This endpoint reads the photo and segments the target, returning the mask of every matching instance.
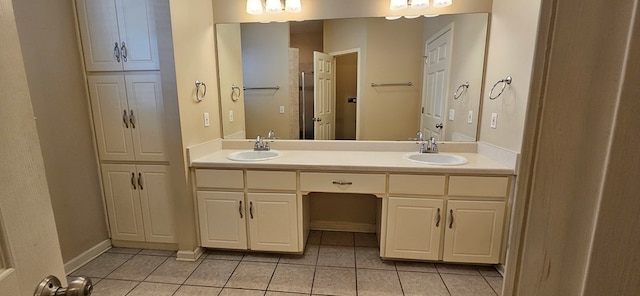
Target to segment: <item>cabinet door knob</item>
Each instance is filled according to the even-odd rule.
[[[135,173],[132,172],[131,175],[131,183],[134,190],[138,189],[137,188],[135,182]]]
[[[117,62],[120,62],[120,52],[118,44],[118,42],[115,42],[115,46],[113,52],[114,57],[116,58]]]
[[[125,110],[123,110],[123,122],[126,128],[128,129],[129,127],[128,122],[127,111]]]
[[[440,208],[437,208],[437,221],[435,226],[438,227],[439,227],[440,221],[441,219]]]
[[[454,219],[453,215],[453,211],[451,208],[450,213],[450,221],[449,228],[451,229],[453,227]]]

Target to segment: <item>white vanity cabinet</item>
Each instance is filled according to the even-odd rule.
[[[176,243],[175,224],[173,209],[173,202],[171,198],[171,180],[168,166],[164,165],[107,164],[102,164],[102,171],[107,210],[110,217],[109,221],[113,240],[159,243]]]
[[[205,247],[262,251],[302,252],[302,244],[299,238],[301,209],[296,187],[297,181],[296,172],[239,170],[197,169],[196,174],[196,179],[201,245]]]
[[[85,62],[87,71],[114,71],[147,70],[159,70],[158,50],[155,26],[155,16],[151,0],[77,0],[78,18]]]
[[[102,161],[167,161],[163,124],[164,108],[159,74],[93,74],[88,76],[88,83],[99,156]]]

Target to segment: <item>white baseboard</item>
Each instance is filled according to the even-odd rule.
[[[178,261],[188,261],[192,262],[197,260],[204,253],[205,249],[201,247],[197,247],[195,250],[191,251],[182,251],[182,250],[177,252],[176,259]]]
[[[314,230],[335,231],[357,232],[370,233],[376,233],[376,224],[356,223],[350,222],[328,221],[320,221],[316,220],[310,222],[310,228]]]
[[[67,275],[70,274],[93,259],[102,254],[108,250],[112,247],[111,240],[108,239],[101,242],[74,258],[64,264],[65,271]]]

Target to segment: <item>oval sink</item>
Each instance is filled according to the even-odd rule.
[[[273,159],[282,156],[282,153],[276,150],[262,151],[258,151],[249,150],[245,151],[234,152],[227,155],[227,159],[234,161],[260,161]]]
[[[467,159],[462,156],[450,154],[430,153],[412,153],[408,154],[404,154],[404,158],[410,161],[428,164],[433,165],[462,165],[467,163]]]

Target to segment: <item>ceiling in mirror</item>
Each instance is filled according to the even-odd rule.
[[[481,13],[439,16],[435,18],[402,19],[391,21],[380,18],[337,19],[282,23],[216,24],[223,134],[225,138],[254,138],[274,130],[277,138],[292,139],[408,140],[415,137],[417,130],[445,141],[475,141],[476,137],[484,61],[488,14]]]

